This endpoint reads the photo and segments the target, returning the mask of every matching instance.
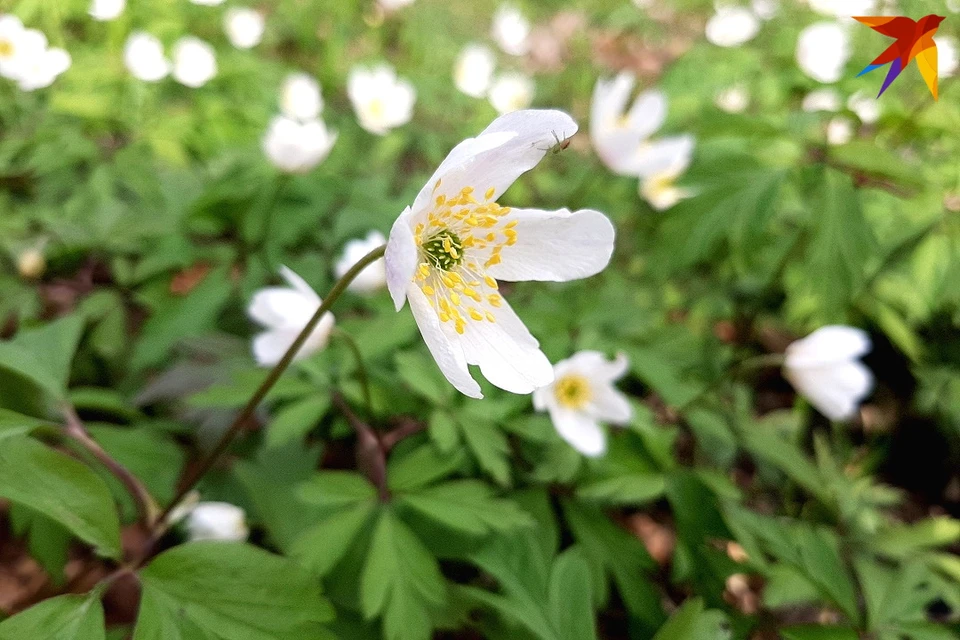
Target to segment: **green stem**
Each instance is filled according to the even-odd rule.
[[[373,404],[368,375],[359,346],[354,338],[348,333],[335,327],[332,335],[337,338],[342,340],[348,347],[355,359],[357,366],[357,375],[363,391],[365,405],[367,410],[368,418],[373,417]]]
[[[213,466],[252,417],[257,408],[289,366],[320,320],[342,294],[358,274],[370,264],[383,257],[386,247],[384,245],[370,252],[346,272],[333,287],[320,306],[278,363],[272,369],[210,453],[188,476],[181,486],[176,496],[163,511],[156,522],[155,534],[161,534],[167,517]]]

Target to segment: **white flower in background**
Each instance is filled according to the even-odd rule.
[[[830,120],[827,126],[826,136],[828,144],[833,145],[840,145],[847,144],[853,138],[854,132],[853,124],[847,117],[839,116]]]
[[[19,88],[24,91],[31,91],[50,86],[56,78],[71,66],[71,57],[65,50],[58,48],[51,48],[47,46],[47,39],[41,32],[31,29],[24,31],[19,44],[21,58],[16,69],[16,78]]]
[[[871,15],[876,8],[876,0],[808,0],[810,7],[814,10],[822,14],[840,17],[845,17]]]
[[[671,136],[652,141],[648,138],[662,126],[666,118],[667,101],[665,95],[657,90],[649,90],[640,94],[627,110],[627,106],[634,84],[634,78],[626,71],[611,80],[599,80],[594,90],[591,108],[591,139],[594,147],[603,163],[618,175],[641,177],[640,193],[658,210],[668,208],[690,193],[685,190],[674,186],[674,182],[686,169],[691,161],[695,140],[691,135]]]
[[[164,54],[162,43],[153,35],[143,32],[134,32],[127,40],[124,50],[124,61],[127,68],[135,78],[148,82],[156,82],[167,76],[170,72],[171,66]]]
[[[801,107],[804,112],[815,112],[820,111],[835,112],[840,110],[842,103],[839,93],[834,88],[825,87],[810,92],[803,99]]]
[[[850,37],[847,30],[837,22],[820,22],[804,28],[798,39],[796,54],[797,62],[805,74],[822,83],[833,83],[840,79],[845,66],[851,55]]]
[[[530,49],[529,37],[531,30],[531,25],[518,8],[510,4],[505,4],[500,6],[494,15],[491,32],[491,37],[506,54],[517,56],[525,55]]]
[[[328,130],[324,122],[320,120],[313,120],[302,122],[283,116],[276,116],[271,122],[263,141],[263,149],[269,160],[278,168],[287,173],[301,174],[308,172],[328,157],[338,135]]]
[[[720,109],[728,113],[742,113],[748,108],[750,101],[750,96],[748,91],[743,85],[737,84],[720,91],[715,97],[715,105]]]
[[[217,6],[223,3],[226,0],[190,0],[190,2],[196,5],[205,6]]]
[[[863,124],[871,124],[875,123],[879,120],[881,113],[881,109],[880,102],[871,96],[862,91],[858,91],[851,96],[847,102],[847,107],[856,114]]]
[[[234,47],[241,49],[250,49],[260,43],[265,29],[265,21],[263,15],[256,10],[244,7],[234,7],[227,11],[224,18],[224,28],[229,40]]]
[[[570,358],[559,362],[553,367],[555,379],[550,385],[535,390],[533,394],[533,406],[538,411],[547,411],[558,434],[581,454],[592,457],[602,456],[607,450],[606,435],[599,423],[623,425],[629,422],[632,417],[632,410],[627,397],[615,388],[614,382],[624,376],[628,368],[628,362],[625,356],[619,354],[614,361],[608,361],[602,353],[594,351],[580,351]]]
[[[249,531],[244,510],[234,505],[223,502],[199,502],[186,516],[185,525],[189,539],[193,541],[245,541],[249,535]]]
[[[338,278],[342,278],[346,272],[370,252],[386,243],[386,238],[378,231],[372,231],[363,239],[357,239],[347,242],[341,255],[335,265],[335,273]],[[359,293],[372,293],[386,286],[386,268],[384,259],[379,259],[366,267],[348,286],[349,290]]]
[[[456,87],[466,95],[477,98],[483,97],[490,87],[496,63],[494,54],[488,46],[473,43],[467,45],[458,56],[454,69],[454,79]]]
[[[495,386],[514,393],[528,393],[553,381],[553,369],[537,342],[498,291],[498,280],[563,282],[592,276],[607,266],[613,250],[614,229],[607,217],[596,211],[510,209],[495,202],[520,175],[533,168],[558,141],[566,140],[577,131],[577,125],[567,114],[552,110],[523,110],[499,117],[477,137],[460,142],[448,155],[414,201],[400,216],[390,232],[385,256],[388,287],[398,311],[408,301],[426,345],[449,382],[463,394],[476,398],[483,397],[479,386],[469,372],[468,364],[478,365],[483,376]]]
[[[954,75],[960,66],[960,44],[956,38],[951,36],[938,36],[933,39],[937,45],[938,59],[938,70],[940,77],[950,77]]]
[[[510,72],[499,75],[490,88],[488,97],[491,104],[500,115],[528,108],[532,103],[535,91],[534,81],[528,76],[515,72]]]
[[[960,0],[947,0],[946,5],[950,11],[955,13],[960,12]]]
[[[394,11],[412,4],[416,0],[378,0],[379,6],[386,11]]]
[[[108,21],[113,20],[120,16],[124,10],[126,5],[126,0],[92,0],[88,13],[94,20],[101,21]]]
[[[298,72],[290,74],[284,79],[280,93],[280,107],[283,114],[289,118],[304,121],[312,120],[318,117],[323,107],[323,102],[319,83],[312,77],[307,74]]]
[[[705,28],[706,39],[715,45],[723,47],[735,47],[743,44],[756,36],[760,28],[760,22],[756,15],[750,10],[742,7],[732,6],[721,6],[708,21]]]
[[[760,18],[764,20],[769,20],[776,16],[780,8],[779,0],[752,0],[751,6],[755,14]]]
[[[173,68],[172,75],[175,80],[184,85],[193,88],[201,87],[217,75],[217,65],[213,47],[208,43],[198,38],[191,36],[184,36],[173,45]]]
[[[366,130],[377,135],[384,135],[391,129],[404,125],[411,120],[417,93],[407,80],[398,78],[393,68],[386,64],[381,64],[370,69],[354,68],[349,73],[347,91],[360,125]]]
[[[280,272],[289,287],[269,287],[256,292],[247,310],[252,319],[263,326],[265,330],[254,338],[252,348],[257,363],[262,366],[272,366],[277,364],[321,305],[322,300],[307,283],[289,268],[283,266]],[[295,360],[307,357],[323,349],[326,345],[334,325],[334,316],[329,312],[324,314],[311,334],[296,355]]]
[[[805,397],[815,408],[832,420],[843,420],[851,418],[856,412],[861,402],[873,388],[873,374],[858,359],[870,351],[872,347],[868,334],[859,329],[843,326],[826,326],[787,346],[784,370],[785,376],[799,393]]]
[[[25,29],[21,21],[13,15],[5,14],[0,14],[0,75],[7,78],[14,78],[22,56],[21,43],[24,37]]]

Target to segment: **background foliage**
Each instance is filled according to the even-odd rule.
[[[696,161],[683,179],[698,195],[656,214],[637,196],[635,179],[612,176],[592,153],[585,133],[518,182],[502,201],[517,206],[596,208],[608,214],[619,229],[615,260],[603,274],[578,284],[516,284],[510,298],[553,362],[585,348],[628,354],[635,420],[612,435],[608,456],[588,462],[564,443],[528,400],[484,386],[485,401],[463,399],[439,376],[408,313],[396,314],[386,294],[343,298],[335,311],[339,327],[356,339],[371,376],[373,405],[366,408],[348,345],[337,341],[284,376],[249,431],[201,485],[201,496],[244,506],[254,527],[250,544],[181,543],[175,530],[136,579],[113,572],[143,541],[124,488],[62,435],[63,403],[76,407],[99,445],[136,474],[161,506],[173,497],[178,478],[219,435],[265,374],[251,360],[245,304],[286,263],[323,294],[333,283],[332,265],[346,240],[389,227],[454,143],[481,130],[496,115],[489,105],[456,92],[449,73],[462,45],[487,37],[495,3],[422,0],[384,19],[368,2],[265,0],[267,35],[252,52],[230,48],[221,30],[223,9],[178,1],[132,2],[117,22],[92,23],[85,0],[0,3],[72,53],[74,65],[49,89],[28,94],[0,84],[0,529],[0,603],[10,618],[0,624],[0,638],[250,638],[497,638],[555,640],[614,638],[948,639],[960,629],[960,475],[960,83],[945,78],[936,104],[912,69],[882,98],[883,117],[844,146],[825,144],[825,114],[803,112],[799,102],[815,86],[793,59],[798,31],[821,17],[791,1],[744,47],[720,50],[701,37],[711,2],[683,0],[649,13],[621,0],[525,2],[522,8],[559,52],[499,62],[535,73],[537,106],[566,109],[586,128],[595,79],[628,68],[671,96],[668,130],[697,135]],[[733,365],[833,322],[861,326],[872,335],[876,391],[853,424],[832,425],[801,401],[776,371],[732,372]],[[329,160],[307,175],[284,179],[269,165],[259,148],[283,77],[293,69],[311,72],[324,86],[324,120],[340,134]],[[136,82],[122,65],[122,46],[131,28],[150,30],[168,44],[188,31],[215,44],[220,74],[202,89]],[[355,122],[344,88],[353,64],[389,59],[419,92],[413,122],[380,139]],[[387,451],[386,486],[376,487],[355,460],[356,437],[339,404],[348,405],[377,430],[410,432]],[[875,87],[852,73],[885,43],[864,27],[853,31],[857,51],[837,88],[846,95]],[[720,112],[713,96],[736,82],[748,87],[754,102],[743,115]],[[47,266],[33,280],[17,271],[24,253],[39,246]],[[920,16],[942,3],[902,1],[903,15]],[[948,14],[940,33],[960,33],[960,16]]]

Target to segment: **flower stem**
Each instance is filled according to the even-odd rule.
[[[122,483],[132,498],[136,508],[139,522],[148,528],[153,526],[158,508],[149,493],[139,479],[121,464],[115,460],[92,438],[71,404],[65,404],[62,408],[62,412],[65,418],[65,426],[63,433],[70,439],[78,444],[96,459],[114,476]]]
[[[289,366],[320,320],[342,294],[357,275],[370,264],[383,256],[386,249],[385,245],[371,251],[346,272],[335,284],[312,317],[280,360],[269,373],[213,449],[206,457],[184,480],[176,496],[163,511],[156,522],[155,533],[162,530],[165,521],[169,514],[196,485],[211,468],[253,416],[256,409]]]
[[[335,328],[332,334],[344,342],[352,353],[356,361],[358,371],[357,375],[362,388],[368,417],[373,417],[373,407],[372,396],[367,372],[359,346],[354,338],[348,333],[342,330]]]

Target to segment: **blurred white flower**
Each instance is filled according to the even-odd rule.
[[[780,8],[779,0],[752,0],[751,6],[755,14],[760,18],[764,20],[769,20],[776,16]]]
[[[805,397],[818,410],[831,420],[843,420],[851,418],[856,412],[861,402],[873,388],[873,376],[869,369],[858,360],[873,348],[867,334],[859,329],[843,326],[826,326],[787,346],[784,370],[785,376],[799,393]]]
[[[472,97],[479,98],[485,95],[490,87],[496,63],[494,54],[488,46],[473,43],[467,45],[460,53],[455,64],[454,73],[455,86],[463,93]]]
[[[256,292],[248,308],[248,314],[254,320],[266,329],[254,338],[252,348],[254,357],[260,366],[272,366],[278,363],[319,308],[323,301],[303,279],[287,267],[282,267],[280,272],[289,287],[269,287]],[[334,316],[327,311],[322,317],[311,334],[295,356],[295,361],[307,357],[321,350],[326,346],[334,324]]]
[[[416,0],[377,0],[379,5],[386,11],[394,11],[412,4]]]
[[[162,43],[153,35],[143,32],[134,32],[127,40],[124,50],[124,63],[133,76],[142,81],[153,82],[161,80],[170,73],[171,66],[164,54]]]
[[[184,36],[173,45],[173,68],[172,75],[175,80],[184,85],[193,88],[199,88],[217,75],[217,65],[213,47],[208,43],[193,36]]]
[[[799,35],[796,56],[799,66],[808,76],[822,83],[833,83],[840,79],[845,66],[851,55],[850,35],[843,26],[835,22],[819,22],[805,28]]]
[[[946,5],[950,11],[955,13],[960,12],[960,0],[947,0]]]
[[[250,49],[260,43],[265,29],[265,20],[262,14],[256,10],[244,7],[234,7],[227,11],[224,18],[224,28],[229,40],[234,47],[241,49]]]
[[[707,40],[718,46],[725,47],[735,47],[741,45],[755,37],[759,31],[760,23],[755,14],[750,10],[742,7],[732,6],[724,6],[717,9],[716,13],[707,22],[705,32]]]
[[[21,63],[26,52],[27,45],[26,30],[20,20],[13,15],[5,14],[0,14],[0,75],[6,78],[16,78]]]
[[[391,129],[404,125],[411,120],[416,96],[414,88],[407,80],[398,78],[393,68],[385,63],[369,69],[356,67],[349,72],[347,91],[360,125],[366,130],[377,135],[384,135]]]
[[[491,104],[500,115],[524,109],[531,105],[534,96],[535,88],[533,79],[521,73],[515,72],[508,72],[498,76],[490,87],[488,97]]]
[[[126,0],[92,0],[88,13],[94,20],[101,21],[108,21],[113,20],[120,16],[124,10],[126,5]]]
[[[939,77],[950,77],[954,75],[960,66],[960,44],[956,38],[952,36],[940,36],[933,38],[937,45]]]
[[[249,535],[249,531],[244,510],[232,504],[221,502],[199,502],[186,516],[185,525],[189,539],[193,541],[245,541]]]
[[[312,77],[304,73],[297,72],[287,75],[282,84],[280,94],[280,107],[283,114],[289,118],[304,121],[312,120],[318,117],[323,107],[323,102],[319,83]]]
[[[839,94],[835,89],[828,87],[824,87],[810,92],[804,97],[801,107],[804,112],[815,112],[820,111],[835,112],[840,110],[841,106],[841,98]]]
[[[283,116],[276,116],[271,122],[263,141],[263,149],[269,160],[279,169],[288,173],[306,173],[326,159],[336,140],[337,134],[328,130],[324,122],[320,120],[311,120],[302,122]]]
[[[386,243],[386,239],[383,234],[378,231],[371,231],[365,238],[352,240],[347,242],[341,255],[335,265],[335,274],[340,279],[352,267],[370,252]],[[349,290],[359,293],[370,293],[386,287],[386,269],[384,259],[379,259],[366,267],[348,286]]]
[[[840,17],[845,17],[871,15],[876,7],[876,0],[808,0],[810,7],[814,10],[822,14]]]
[[[408,301],[426,345],[448,381],[464,395],[482,398],[481,388],[470,374],[468,364],[478,365],[483,376],[495,386],[514,393],[528,393],[553,382],[553,368],[526,327],[500,294],[498,280],[563,282],[592,276],[607,266],[613,250],[614,229],[607,217],[597,211],[520,209],[501,206],[495,201],[520,175],[533,168],[556,143],[572,137],[578,126],[567,114],[552,110],[523,110],[500,116],[477,137],[460,142],[447,156],[413,202],[400,216],[390,232],[385,256],[389,291],[399,311]]]
[[[494,15],[491,33],[491,37],[506,54],[517,56],[525,55],[530,49],[529,38],[532,26],[516,6],[509,4],[502,4]]]
[[[750,101],[750,94],[743,85],[737,84],[720,91],[715,97],[715,105],[720,109],[728,113],[742,113],[748,108]]]
[[[35,280],[41,278],[45,272],[47,264],[44,251],[44,242],[26,249],[19,254],[17,261],[17,270],[20,276],[26,279]]]
[[[46,37],[40,32],[33,30],[27,30],[20,45],[24,52],[16,72],[16,78],[19,88],[24,91],[31,91],[50,86],[56,78],[70,67],[72,62],[69,53],[62,49],[48,47]]]
[[[538,411],[547,411],[558,434],[581,454],[592,457],[602,456],[607,450],[607,436],[600,426],[600,422],[618,425],[626,425],[632,417],[632,409],[626,396],[616,389],[613,383],[625,375],[628,369],[628,359],[622,354],[610,362],[602,353],[594,351],[580,351],[570,358],[559,362],[553,367],[555,379],[550,385],[535,390],[532,397],[534,408]]]
[[[881,113],[881,106],[879,101],[871,96],[862,91],[857,91],[847,100],[847,107],[856,114],[863,124],[871,124],[875,123],[879,120]]]
[[[831,119],[827,126],[826,136],[828,144],[833,145],[840,145],[847,144],[853,138],[854,132],[853,124],[847,117],[839,116]]]
[[[223,3],[226,0],[190,0],[190,2],[196,5],[207,6],[217,6]]]
[[[655,208],[666,209],[688,194],[685,190],[675,187],[673,183],[686,169],[691,161],[695,140],[691,135],[672,136],[653,141],[648,138],[663,125],[666,118],[667,102],[666,96],[658,90],[649,90],[638,95],[631,107],[626,108],[635,82],[631,74],[623,72],[611,80],[600,79],[595,86],[591,107],[591,140],[598,155],[605,165],[617,174],[641,178],[640,192]]]

